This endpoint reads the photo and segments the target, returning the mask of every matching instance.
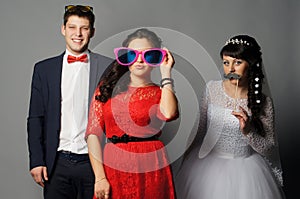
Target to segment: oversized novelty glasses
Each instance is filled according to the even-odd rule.
[[[93,7],[89,6],[77,5],[68,5],[66,6],[65,7],[65,12],[73,12],[77,10],[78,9],[83,12],[93,12]]]
[[[138,58],[140,53],[142,56],[142,60],[147,64],[150,66],[159,66],[163,61],[166,55],[166,51],[162,49],[158,48],[153,48],[142,51],[135,50],[130,48],[122,47],[118,48],[115,48],[114,51],[116,58],[117,62],[121,65],[128,66],[134,63]]]

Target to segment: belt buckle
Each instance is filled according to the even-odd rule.
[[[119,138],[115,135],[113,135],[111,139],[111,141],[114,145],[115,144],[118,142]]]
[[[128,143],[129,139],[129,136],[126,134],[125,134],[121,136],[121,141],[125,143]]]
[[[69,155],[73,152],[69,151],[61,150],[61,153]]]

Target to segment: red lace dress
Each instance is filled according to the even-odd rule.
[[[103,162],[107,178],[111,186],[110,198],[115,199],[121,198],[122,199],[168,199],[175,198],[174,191],[173,180],[164,145],[161,141],[157,140],[148,141],[121,143],[106,143],[103,152]],[[91,104],[90,112],[87,131],[86,135],[93,134],[102,137],[104,130],[106,138],[110,138],[114,135],[120,137],[125,133],[130,136],[141,137],[150,137],[154,135],[160,135],[163,124],[166,119],[161,113],[159,108],[159,104],[161,96],[161,89],[157,86],[148,86],[146,87],[129,87],[127,92],[118,95],[104,103],[94,99]],[[99,90],[97,89],[94,95],[99,95]]]

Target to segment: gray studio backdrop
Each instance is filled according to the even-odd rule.
[[[183,116],[170,127],[166,126],[167,134],[163,138],[168,145],[168,151],[173,161],[173,167],[176,172],[178,162],[174,162],[177,157],[177,150],[184,146],[185,139],[181,142],[174,138],[176,134],[181,135],[188,135],[195,118],[194,114],[197,109],[197,100],[200,94],[203,83],[210,79],[218,78],[216,70],[220,65],[219,50],[227,39],[233,35],[244,33],[254,36],[262,46],[264,64],[276,110],[276,129],[278,133],[282,163],[284,171],[285,189],[288,198],[293,198],[297,190],[296,183],[299,178],[298,166],[300,148],[298,142],[300,138],[298,120],[300,109],[295,102],[299,102],[300,70],[298,63],[300,42],[299,35],[300,4],[298,0],[228,0],[224,1],[208,0],[107,0],[79,1],[43,0],[12,0],[1,1],[0,12],[0,53],[1,74],[0,83],[1,92],[0,115],[1,130],[0,149],[0,199],[16,198],[35,199],[42,198],[42,190],[33,181],[28,170],[28,159],[26,126],[30,89],[31,77],[34,63],[42,59],[59,54],[65,50],[64,40],[59,31],[65,4],[88,4],[94,7],[96,18],[96,35],[92,40],[90,49],[109,54],[109,50],[118,45],[122,34],[139,27],[153,27],[164,41],[164,45],[174,52],[176,60],[174,74],[176,81],[176,90],[178,95]]]

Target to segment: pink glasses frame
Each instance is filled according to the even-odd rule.
[[[130,48],[124,47],[114,48],[114,52],[117,62],[121,65],[128,66],[134,64],[132,63],[136,62],[139,56],[139,54],[142,54],[142,57],[141,57],[144,62],[150,66],[157,66],[161,64],[165,58],[167,51],[160,48],[151,48],[146,50],[140,51]],[[136,55],[135,59],[131,62],[127,64],[125,64],[119,61],[118,52],[119,50],[123,50],[121,49],[135,51]],[[154,64],[147,62],[145,58],[144,57],[145,53],[146,53],[153,50],[157,50],[161,52],[162,54],[162,58],[160,63]]]

